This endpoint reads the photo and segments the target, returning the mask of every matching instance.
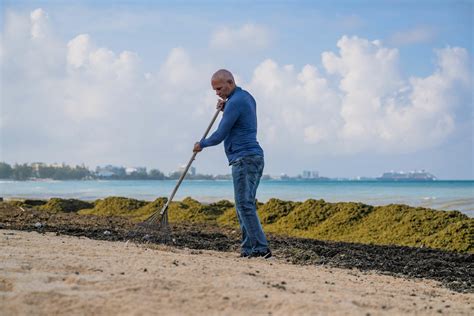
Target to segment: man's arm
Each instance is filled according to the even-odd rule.
[[[219,124],[218,129],[209,137],[200,141],[199,144],[201,149],[206,148],[204,147],[214,146],[222,142],[229,134],[231,129],[237,120],[240,114],[238,104],[230,102],[224,107],[224,113],[222,119]]]

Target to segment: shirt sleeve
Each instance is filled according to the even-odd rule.
[[[239,108],[237,103],[230,102],[225,105],[224,112],[223,116],[220,122],[217,130],[209,137],[200,141],[201,148],[209,147],[214,146],[222,142],[229,134],[231,129],[239,117],[240,113]]]

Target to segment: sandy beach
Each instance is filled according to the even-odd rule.
[[[289,264],[278,259],[267,261],[260,259],[253,260],[237,258],[236,253],[201,250],[177,249],[169,246],[136,244],[131,242],[115,242],[94,240],[83,237],[58,236],[53,233],[43,233],[8,230],[0,230],[1,255],[0,266],[0,315],[54,315],[59,314],[82,315],[86,314],[103,315],[196,314],[259,314],[264,315],[349,314],[353,315],[402,314],[453,314],[466,315],[474,313],[474,295],[454,292],[431,280],[402,278],[368,272],[319,266],[305,266]]]

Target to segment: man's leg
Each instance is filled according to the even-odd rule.
[[[234,186],[235,202],[242,231],[247,232],[243,243],[243,251],[248,251],[250,245],[252,253],[261,252],[268,252],[268,243],[256,212],[255,196],[263,171],[264,164],[263,157],[254,156],[245,157],[232,165],[232,171]]]
[[[246,256],[250,255],[252,251],[253,246],[248,234],[247,229],[241,217],[241,212],[239,212],[240,204],[240,200],[236,197],[241,196],[240,191],[244,189],[244,186],[240,184],[244,179],[238,175],[242,174],[240,170],[242,168],[242,164],[239,160],[235,165],[232,165],[232,170],[234,190],[234,196],[236,212],[241,231],[242,236],[241,245],[241,255]]]
[[[238,211],[237,212],[236,210],[237,216],[241,230],[242,237],[241,246],[241,255],[243,256],[247,256],[251,254],[252,250],[252,245],[245,227],[242,223],[242,220]],[[237,206],[236,209],[237,210]]]

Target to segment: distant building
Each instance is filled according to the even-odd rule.
[[[46,167],[48,166],[44,163],[40,162],[33,162],[35,163],[31,163],[31,165],[33,173],[34,176],[39,177],[39,169],[42,168]]]
[[[95,171],[96,175],[100,177],[122,176],[126,174],[125,168],[119,166],[107,165],[103,167],[98,166]]]
[[[146,174],[147,172],[147,171],[146,167],[128,167],[125,169],[125,173],[128,175],[130,175],[134,173],[141,174]]]
[[[429,173],[424,170],[416,170],[414,171],[407,172],[401,171],[396,172],[394,171],[386,172],[380,177],[376,178],[377,180],[388,181],[431,181],[436,180],[435,176]]]
[[[232,180],[232,175],[230,174],[227,174],[223,175],[218,175],[214,176],[214,179],[217,180]]]
[[[373,181],[374,179],[374,178],[362,176],[358,176],[354,178],[354,180],[361,181]]]
[[[302,178],[305,179],[315,179],[319,178],[319,172],[317,171],[312,171],[304,170],[302,174]]]
[[[196,168],[191,166],[189,170],[188,169],[188,174],[192,176],[195,176],[196,174]],[[180,174],[182,174],[185,170],[187,165],[183,165],[178,168],[179,175]]]
[[[44,163],[40,162],[33,162],[35,163],[31,163],[32,170],[35,172],[38,172],[40,167],[44,167],[48,166]]]

